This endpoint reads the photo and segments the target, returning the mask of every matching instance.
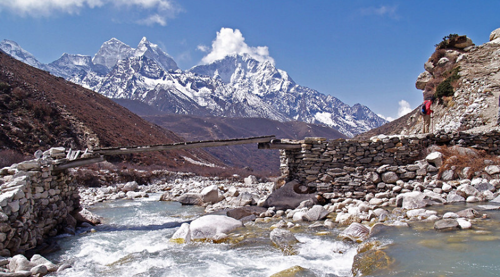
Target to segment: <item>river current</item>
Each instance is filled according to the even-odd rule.
[[[181,206],[178,202],[158,202],[159,196],[154,194],[149,198],[101,203],[92,207],[91,211],[103,217],[105,223],[92,229],[79,229],[77,236],[62,236],[57,239],[62,250],[47,256],[51,261],[70,263],[71,267],[60,272],[56,276],[218,276],[269,276],[297,265],[309,270],[303,276],[352,276],[351,269],[358,244],[340,241],[337,237],[341,229],[321,229],[299,228],[294,234],[300,242],[297,255],[286,256],[278,249],[273,246],[269,239],[270,226],[277,221],[266,223],[248,223],[234,234],[230,242],[218,244],[206,243],[177,244],[169,240],[181,223],[190,221],[204,214],[203,208],[194,206]],[[475,221],[473,229],[442,233],[432,230],[432,223],[411,223],[409,228],[392,228],[371,239],[381,241],[386,247],[385,251],[393,261],[389,267],[374,272],[374,276],[500,276],[499,252],[500,240],[500,211],[488,211],[489,219]],[[445,206],[447,211],[456,211],[472,206],[463,204],[454,206]],[[444,207],[439,208],[442,216]]]

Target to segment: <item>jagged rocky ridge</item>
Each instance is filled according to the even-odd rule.
[[[352,107],[330,95],[325,95],[315,90],[296,84],[285,71],[278,69],[270,62],[260,62],[247,55],[233,55],[206,65],[196,66],[186,71],[180,70],[174,60],[157,46],[143,38],[137,48],[133,48],[113,38],[103,44],[94,57],[79,55],[65,54],[59,59],[47,65],[41,64],[31,55],[14,42],[5,40],[0,43],[0,49],[22,61],[112,98],[140,100],[166,113],[231,117],[246,117],[267,118],[283,122],[294,120],[329,126],[348,136],[353,136],[384,124],[385,120],[379,117],[364,105],[356,104]]]

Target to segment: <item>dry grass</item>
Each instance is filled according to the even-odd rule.
[[[488,154],[485,150],[478,150],[471,148],[460,147],[454,146],[441,146],[438,151],[443,154],[443,164],[440,168],[438,174],[438,178],[440,178],[443,172],[447,170],[453,169],[456,174],[464,178],[470,179],[476,175],[476,173],[480,174],[479,172],[483,171],[487,165],[484,161],[489,160],[493,164],[500,164],[500,159],[496,156]],[[467,176],[463,176],[463,169],[468,167],[470,169],[466,175]]]

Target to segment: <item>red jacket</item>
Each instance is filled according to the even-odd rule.
[[[430,114],[434,111],[431,110],[432,101],[428,100],[425,100],[424,103],[425,107],[426,115],[432,115]]]

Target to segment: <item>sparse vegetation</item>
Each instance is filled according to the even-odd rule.
[[[459,79],[460,77],[458,74],[460,67],[455,67],[450,71],[443,74],[444,76],[449,75],[448,77],[437,86],[435,95],[436,97],[441,99],[441,98],[449,96],[453,96],[454,92],[454,88],[453,83]]]
[[[441,146],[439,152],[443,153],[443,164],[439,170],[438,174],[439,178],[445,170],[453,169],[457,175],[464,174],[467,176],[461,176],[470,179],[483,170],[487,164],[485,162],[487,159],[495,164],[500,164],[500,158],[493,155],[489,155],[486,151],[482,150],[478,150],[470,148],[459,147],[453,146],[454,147]],[[464,172],[464,168],[468,168],[470,169]]]
[[[441,42],[435,45],[436,49],[444,49],[448,48],[451,44],[450,42],[458,38],[460,36],[457,34],[450,34],[444,37],[443,38]]]

